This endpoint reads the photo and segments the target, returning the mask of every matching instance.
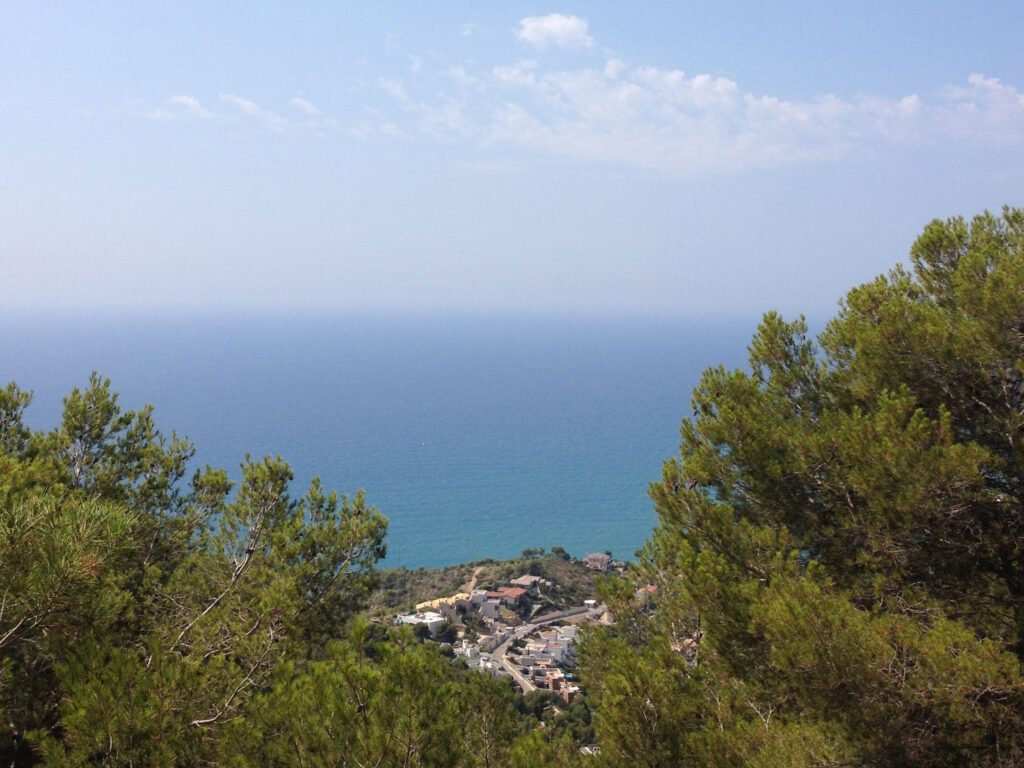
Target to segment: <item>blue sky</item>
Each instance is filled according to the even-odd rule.
[[[845,291],[903,261],[913,239],[930,219],[1024,204],[1024,17],[1017,2],[558,3],[557,4],[453,2],[337,3],[6,3],[0,10],[0,257],[9,309],[316,312],[373,309],[756,316],[769,308],[827,318]]]

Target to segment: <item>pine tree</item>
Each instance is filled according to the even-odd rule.
[[[51,432],[31,434],[21,417],[32,396],[11,385],[0,396],[0,696],[8,727],[0,740],[0,758],[9,765],[30,764],[40,759],[53,764],[170,765],[213,761],[229,722],[247,718],[253,698],[268,688],[282,666],[315,659],[343,630],[371,587],[373,564],[383,556],[386,521],[359,493],[352,499],[325,493],[316,479],[298,500],[289,495],[292,471],[282,459],[245,460],[236,493],[223,470],[195,471],[190,484],[183,483],[193,446],[173,435],[168,441],[155,427],[151,408],[123,413],[108,382],[93,374],[88,387],[67,397],[61,426]]]
[[[816,344],[804,323],[767,314],[751,344],[749,371],[708,370],[693,395],[693,417],[682,422],[680,456],[664,464],[661,482],[650,489],[660,519],[634,579],[659,588],[653,612],[637,602],[629,585],[609,590],[620,621],[614,631],[595,632],[585,654],[588,681],[599,701],[597,726],[607,764],[672,765],[792,764],[797,765],[1002,765],[1024,762],[1024,622],[1024,496],[1024,211],[1007,209],[1001,215],[932,222],[911,249],[912,272],[901,268],[851,292]]]

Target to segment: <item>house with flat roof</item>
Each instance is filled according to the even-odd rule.
[[[541,580],[541,577],[533,575],[526,574],[508,582],[513,586],[522,588],[526,590],[530,590],[536,587]]]
[[[445,617],[438,613],[431,611],[425,611],[412,614],[404,615],[400,615],[396,617],[396,623],[400,624],[413,626],[418,625],[426,625],[431,635],[435,636],[438,629],[445,621]]]
[[[603,572],[609,571],[611,567],[611,563],[612,559],[610,555],[606,553],[593,553],[588,555],[584,559],[584,565],[589,568]]]
[[[499,619],[502,606],[500,600],[496,599],[489,599],[479,605],[479,615],[485,619]]]

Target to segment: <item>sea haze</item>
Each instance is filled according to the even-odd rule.
[[[387,565],[435,567],[486,557],[505,558],[528,548],[562,546],[575,556],[606,549],[627,560],[646,541],[656,520],[646,486],[659,478],[662,461],[678,452],[678,429],[702,370],[712,364],[743,365],[754,321],[465,316],[336,316],[326,317],[206,316],[116,317],[6,316],[0,334],[0,377],[36,393],[26,418],[34,428],[49,429],[58,424],[63,398],[94,370],[111,379],[125,409],[153,403],[159,428],[187,435],[197,446],[196,465],[225,466],[236,480],[243,456],[281,455],[294,467],[296,496],[319,474],[326,488],[350,493],[359,488],[390,519]]]

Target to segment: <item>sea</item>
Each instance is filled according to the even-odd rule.
[[[708,366],[742,367],[757,318],[643,318],[431,313],[269,314],[256,312],[227,314],[76,313],[58,311],[0,314],[0,383],[12,381],[35,394],[25,418],[34,429],[51,429],[59,423],[63,398],[96,371],[109,379],[125,410],[152,404],[159,429],[187,436],[196,446],[195,466],[223,466],[235,480],[244,457],[283,456],[295,472],[293,495],[302,495],[314,475],[330,490],[351,494],[359,488],[389,520],[387,566],[435,568],[479,559],[516,557],[525,549],[562,547],[575,557],[609,549],[617,559],[631,560],[657,523],[647,486],[659,480],[663,461],[678,453],[680,423],[690,412],[691,392]]]

